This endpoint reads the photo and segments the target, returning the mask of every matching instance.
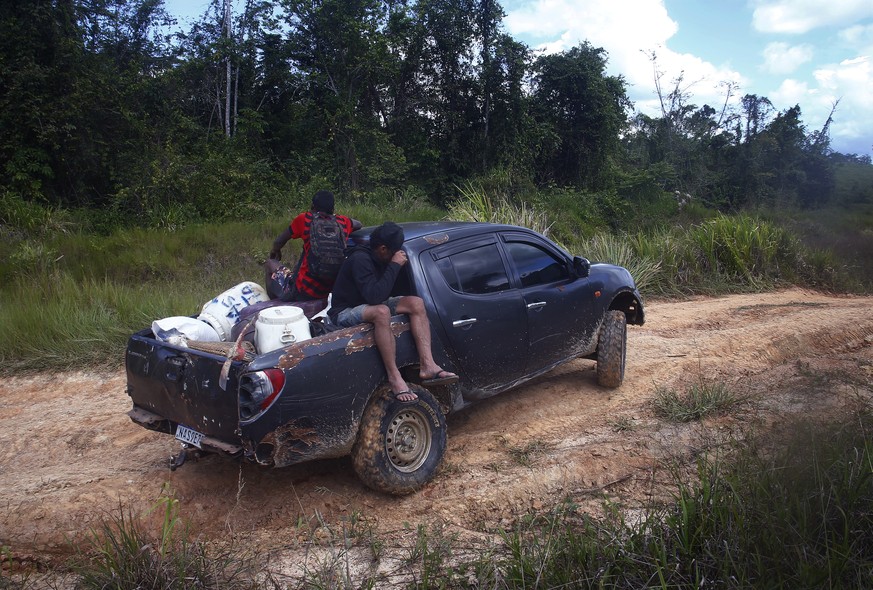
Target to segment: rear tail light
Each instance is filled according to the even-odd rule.
[[[240,378],[239,390],[240,420],[246,420],[251,419],[265,410],[270,406],[284,387],[285,379],[284,372],[280,369],[266,369],[268,370],[247,373]]]

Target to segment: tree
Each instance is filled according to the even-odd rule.
[[[332,149],[340,184],[353,191],[361,190],[380,177],[387,159],[391,166],[403,168],[402,154],[388,140],[384,127],[384,114],[379,89],[384,83],[386,70],[390,69],[389,56],[382,31],[386,18],[386,7],[377,0],[283,0],[289,32],[288,41],[293,64],[305,77],[311,115],[320,122],[322,136],[311,138],[316,143]]]
[[[580,188],[598,190],[609,186],[612,162],[620,148],[619,136],[627,121],[626,111],[630,106],[622,76],[605,76],[606,60],[605,51],[586,42],[568,51],[539,57],[535,64],[533,99],[538,123],[545,126],[552,139],[550,145],[545,145],[540,155],[538,169],[540,181],[574,185]]]
[[[77,107],[72,97],[76,89],[83,49],[80,32],[76,23],[76,7],[72,1],[44,2],[37,0],[0,3],[0,130],[0,159],[3,171],[3,186],[30,200],[44,200],[60,204],[64,202],[71,183],[65,176],[71,172],[66,164],[67,158],[75,156],[76,113]]]

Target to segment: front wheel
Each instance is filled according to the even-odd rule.
[[[627,331],[625,314],[620,311],[612,310],[607,312],[602,325],[597,348],[596,371],[598,384],[605,387],[616,388],[622,384],[625,372]]]
[[[419,398],[412,402],[399,402],[391,394],[389,389],[376,395],[365,409],[361,422],[358,437],[351,454],[354,468],[360,479],[368,486],[378,491],[400,495],[410,493],[420,488],[433,478],[444,454],[447,435],[444,415],[438,403],[427,390],[410,382],[410,388]]]

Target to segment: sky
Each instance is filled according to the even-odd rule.
[[[839,152],[873,156],[873,0],[504,0],[504,25],[513,37],[545,52],[563,51],[585,41],[608,52],[608,74],[622,75],[628,83],[628,93],[637,110],[652,115],[660,114],[654,82],[656,74],[650,56],[654,52],[663,90],[670,91],[681,74],[683,82],[680,87],[691,94],[689,104],[708,104],[718,110],[725,101],[729,82],[733,84],[735,100],[749,93],[768,98],[779,112],[800,104],[802,120],[808,132],[821,129],[835,103],[839,101],[830,129],[831,148]]]
[[[655,68],[650,56],[655,55],[662,89],[668,93],[681,75],[681,88],[690,95],[689,103],[700,106],[706,103],[720,111],[730,86],[733,103],[748,93],[768,98],[778,112],[800,104],[802,121],[809,132],[821,129],[833,107],[837,103],[830,129],[831,148],[839,152],[873,156],[873,0],[500,0],[506,14],[503,24],[508,34],[541,53],[561,52],[586,41],[607,51],[607,74],[623,76],[628,85],[628,94],[638,111],[655,116],[660,114],[655,86]],[[201,15],[209,0],[165,0],[166,9],[184,21]]]

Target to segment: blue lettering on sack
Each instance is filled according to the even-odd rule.
[[[207,305],[217,305],[225,309],[225,317],[231,320],[235,324],[240,318],[240,313],[243,308],[261,301],[261,293],[257,291],[251,286],[244,286],[239,289],[239,294],[230,294],[216,297]]]

